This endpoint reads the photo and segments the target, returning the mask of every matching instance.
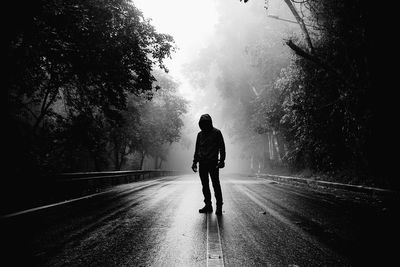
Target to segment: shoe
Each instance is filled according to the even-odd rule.
[[[199,209],[199,213],[211,213],[213,210],[212,206],[204,206],[203,208]]]
[[[222,215],[222,206],[218,206],[216,209],[216,210],[215,214],[218,215]]]

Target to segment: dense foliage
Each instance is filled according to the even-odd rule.
[[[300,168],[308,167],[318,171],[351,171],[353,176],[367,175],[369,167],[373,163],[368,161],[367,144],[371,133],[372,105],[370,101],[371,83],[369,66],[370,62],[368,47],[368,15],[362,3],[355,1],[310,1],[303,2],[303,8],[310,12],[308,16],[303,18],[317,28],[311,50],[297,40],[291,40],[289,44],[300,43],[301,50],[294,50],[297,55],[293,59],[291,65],[285,69],[276,84],[277,90],[281,92],[280,104],[283,116],[279,122],[279,126],[283,127],[286,139],[290,147],[287,158],[291,165]]]
[[[384,137],[388,135],[386,120],[391,114],[389,110],[388,87],[384,86],[387,75],[381,75],[389,69],[376,64],[377,46],[376,32],[374,26],[381,25],[373,6],[362,1],[335,0],[331,1],[310,0],[300,1],[282,0],[279,4],[289,12],[281,17],[297,19],[294,24],[268,18],[269,2],[248,1],[238,9],[234,6],[228,10],[222,1],[217,5],[221,21],[217,24],[214,42],[199,53],[199,58],[188,67],[188,76],[202,88],[216,86],[222,99],[220,115],[228,132],[235,139],[235,144],[243,147],[240,151],[242,159],[254,171],[274,172],[283,169],[317,175],[328,179],[373,185],[388,186],[396,182],[387,170],[388,150],[392,140]],[[252,14],[246,20],[242,20],[243,13]]]
[[[380,127],[387,114],[382,113],[382,104],[376,90],[380,87],[376,82],[377,76],[374,59],[374,34],[371,23],[374,18],[371,6],[361,1],[351,1],[339,0],[331,1],[308,0],[304,1],[284,1],[295,6],[301,15],[301,19],[308,27],[302,33],[303,37],[310,37],[310,42],[298,35],[289,36],[286,42],[293,53],[290,65],[284,68],[269,94],[256,103],[256,111],[253,116],[257,122],[264,122],[265,127],[277,132],[284,138],[287,149],[283,161],[294,170],[309,169],[315,172],[328,174],[336,179],[342,179],[348,182],[365,183],[387,186],[396,182],[386,172],[382,157],[385,150]]]
[[[156,83],[155,73],[168,71],[162,62],[175,50],[174,42],[171,36],[157,32],[151,24],[131,2],[126,0],[102,0],[42,1],[27,2],[22,5],[13,4],[8,10],[15,15],[12,19],[14,26],[7,31],[7,123],[7,168],[15,173],[82,171],[121,169],[126,162],[126,156],[135,152],[149,150],[149,145],[159,147],[180,137],[180,116],[185,110],[185,103],[174,94],[176,84],[170,86],[168,82],[173,82],[169,76],[158,74],[162,82]],[[171,119],[148,122],[147,118],[153,111],[153,106],[169,111]],[[154,94],[160,94],[165,89],[165,96],[163,104],[150,103]],[[159,127],[168,128],[169,138],[161,140],[155,132],[160,132]],[[151,129],[146,125],[152,123]]]

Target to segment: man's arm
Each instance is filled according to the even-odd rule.
[[[192,167],[191,167],[194,172],[197,172],[197,163],[199,160],[198,151],[199,153],[199,134],[198,134],[196,139],[195,150],[194,154]]]
[[[222,134],[220,130],[219,132],[218,137],[218,147],[220,155],[220,159],[219,159],[221,163],[225,161],[226,155],[224,139]]]
[[[199,163],[199,154],[198,156],[199,148],[199,134],[198,134],[196,139],[195,150],[193,160],[193,164],[197,164],[198,161]]]

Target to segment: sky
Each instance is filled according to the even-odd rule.
[[[179,80],[181,84],[179,91],[189,101],[195,99],[200,92],[193,89],[190,83],[186,79],[182,73],[182,67],[189,61],[194,58],[202,47],[206,46],[209,39],[213,32],[218,19],[218,15],[213,0],[144,0],[134,0],[133,2],[143,13],[145,17],[151,19],[158,32],[169,34],[173,36],[178,49],[172,56],[172,58],[165,61],[171,75]]]
[[[194,89],[192,85],[183,74],[183,69],[185,64],[193,60],[201,49],[207,46],[215,32],[215,28],[220,18],[215,3],[219,1],[209,0],[131,0],[143,13],[146,18],[150,18],[157,31],[161,33],[165,33],[173,36],[178,49],[172,56],[172,59],[164,60],[171,74],[174,78],[178,79],[181,85],[179,91],[187,100],[192,101],[201,97],[204,92]],[[287,9],[280,1],[270,1],[267,2],[269,6],[268,11],[271,15],[278,15],[286,13],[285,18],[292,19],[283,9]],[[246,14],[245,9],[250,7],[248,6],[254,2],[245,3],[238,0],[226,0],[227,9],[233,6],[239,6],[244,13],[244,20]],[[257,1],[264,2],[262,0]]]

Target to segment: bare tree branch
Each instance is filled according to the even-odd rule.
[[[311,53],[314,54],[314,48],[308,31],[303,19],[301,18],[296,9],[291,1],[292,0],[284,0],[287,5],[291,11],[299,25],[305,37],[307,43],[309,47]]]
[[[298,46],[291,41],[293,40],[289,40],[285,42],[296,54],[314,63],[320,67],[333,74],[341,81],[347,86],[348,86],[352,88],[355,87],[347,81],[340,72],[331,66],[327,63],[322,61],[316,56],[308,53]]]

